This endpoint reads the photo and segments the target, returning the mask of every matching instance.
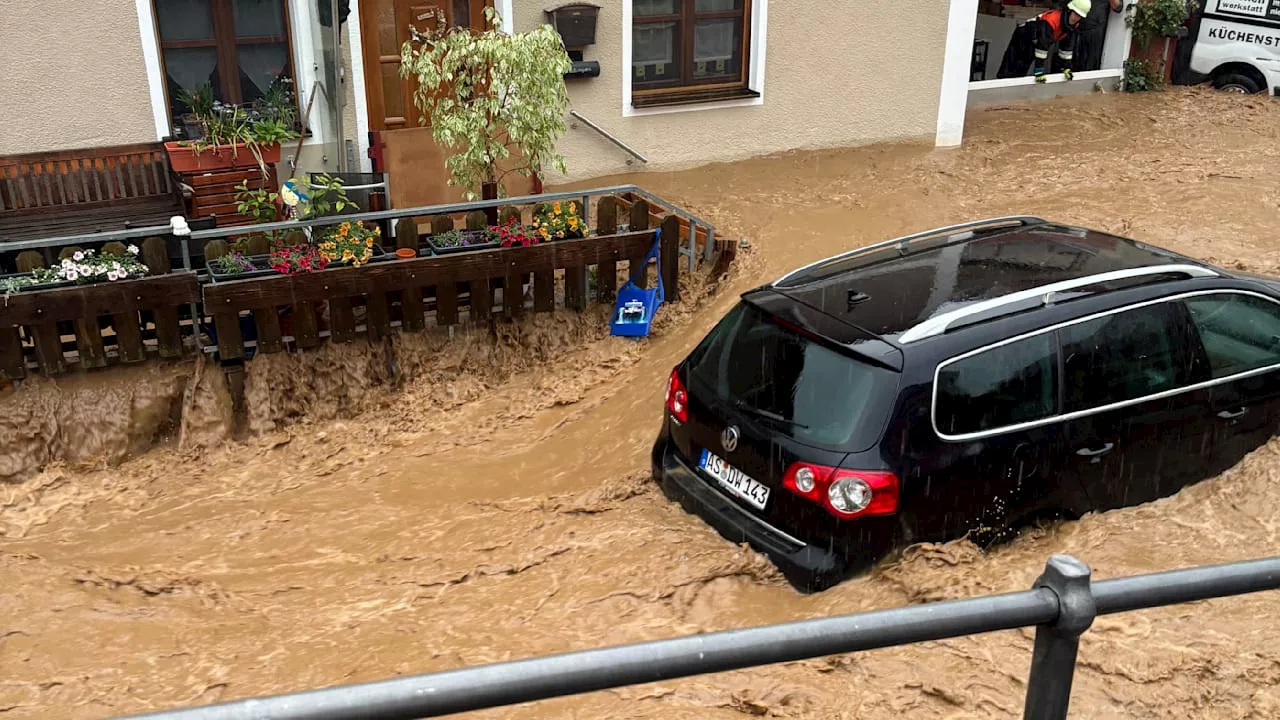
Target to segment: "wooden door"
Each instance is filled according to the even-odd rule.
[[[448,23],[483,30],[485,26],[484,9],[493,6],[492,0],[361,0],[360,7],[368,113],[370,128],[380,140],[383,162],[389,177],[389,201],[392,208],[417,206],[458,201],[463,198],[463,189],[449,186],[444,150],[435,143],[430,128],[421,122],[421,112],[413,105],[414,80],[400,78],[401,48],[410,38],[410,25],[425,31],[434,21],[433,7],[442,11]],[[505,180],[508,196],[532,192],[532,180],[517,176],[508,176]]]

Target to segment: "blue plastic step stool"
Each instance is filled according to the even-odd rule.
[[[636,285],[634,279],[637,269],[633,268],[629,279],[619,290],[614,312],[610,324],[612,335],[626,337],[647,337],[650,332],[652,318],[665,299],[660,260],[661,228],[655,230],[655,242],[638,271],[647,272],[649,260],[656,259],[659,268],[657,288],[653,290],[644,289]]]

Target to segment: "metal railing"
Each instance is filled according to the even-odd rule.
[[[629,193],[642,197],[658,209],[683,219],[690,225],[687,247],[681,252],[689,258],[689,269],[693,271],[695,264],[696,233],[699,226],[707,228],[706,260],[711,258],[715,229],[710,223],[675,205],[634,185],[628,184],[582,190],[511,197],[498,199],[405,208],[248,225],[244,225],[191,231],[189,235],[177,235],[184,268],[192,268],[190,240],[209,240],[247,234],[253,232],[286,231],[347,221],[372,222],[444,214],[457,214],[509,205],[532,205],[560,200],[578,200],[583,203],[583,221],[589,225],[590,197]],[[0,252],[13,252],[136,239],[157,236],[165,237],[172,233],[169,224],[114,231],[20,241],[0,242]]]
[[[638,152],[609,132],[584,116],[575,109],[570,109],[570,115],[578,120],[616,146],[623,150],[636,159],[646,164],[648,163],[647,158]]]
[[[479,666],[465,669],[133,716],[134,720],[406,720],[447,715],[657,681],[1037,625],[1023,718],[1038,720],[1066,719],[1080,636],[1097,616],[1280,588],[1280,557],[1091,582],[1089,566],[1068,555],[1053,555],[1031,590],[699,635]]]

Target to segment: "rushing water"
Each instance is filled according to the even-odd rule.
[[[1029,532],[986,555],[965,542],[909,548],[902,556],[822,594],[799,596],[759,556],[729,543],[661,497],[648,480],[648,458],[668,371],[741,291],[806,261],[896,234],[984,216],[1029,212],[1113,231],[1224,263],[1275,271],[1280,243],[1280,105],[1263,99],[1173,91],[1152,97],[1109,96],[994,109],[971,115],[965,147],[947,152],[902,145],[794,155],[631,179],[712,219],[723,233],[753,244],[715,294],[691,285],[696,301],[664,312],[657,336],[642,345],[605,337],[598,314],[573,322],[545,318],[502,329],[498,344],[472,337],[399,339],[394,349],[404,387],[388,386],[386,348],[342,347],[302,364],[282,356],[251,367],[249,394],[255,437],[203,451],[180,449],[176,440],[114,468],[56,463],[34,477],[0,488],[0,717],[94,718],[656,638],[1029,587],[1049,553],[1074,552],[1104,577],[1275,554],[1280,526],[1280,441],[1230,471],[1161,501]],[[1020,718],[1033,631],[1022,630],[622,689],[480,714],[516,718],[730,718],[744,715],[820,718]],[[1263,594],[1098,619],[1082,643],[1072,713],[1079,718],[1280,718],[1280,596]],[[66,408],[21,416],[47,424],[30,452],[67,444]],[[95,389],[89,377],[82,407],[119,405],[139,395]]]

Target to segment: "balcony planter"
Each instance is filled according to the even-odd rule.
[[[180,173],[193,173],[235,169],[251,168],[257,166],[257,160],[252,151],[244,144],[234,144],[234,155],[232,146],[205,149],[196,154],[195,148],[180,142],[165,142],[165,149],[168,154],[173,171]],[[278,143],[259,147],[263,162],[269,165],[279,163],[281,156],[281,146]]]
[[[12,290],[12,292],[31,292],[70,287],[78,283],[70,281],[58,281],[45,283],[25,285],[19,288]],[[7,280],[28,279],[32,277],[32,273],[16,273],[10,274],[0,275],[0,284]],[[4,290],[0,288],[0,297],[6,294]]]
[[[432,252],[437,255],[443,255],[498,248],[501,244],[496,240],[491,239],[491,235],[484,231],[456,231],[427,236],[426,241]]]
[[[226,282],[268,276],[278,274],[271,266],[268,255],[254,255],[252,256],[244,256],[244,260],[251,263],[255,269],[229,273],[220,271],[216,263],[210,262],[207,267],[211,278],[213,282]]]

